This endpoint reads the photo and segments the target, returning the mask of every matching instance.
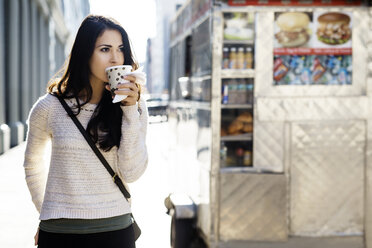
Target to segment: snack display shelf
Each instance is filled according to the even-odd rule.
[[[191,79],[195,78],[193,79],[197,78],[195,79],[200,79],[200,78],[204,80],[209,79],[211,79],[211,70],[205,70],[203,71],[195,72],[195,73],[191,78]]]
[[[187,100],[189,101],[184,101],[174,102],[170,103],[170,106],[174,108],[194,108],[198,109],[209,110],[211,109],[211,105],[210,102],[205,102],[197,101]]]
[[[221,95],[222,102],[221,107],[220,165],[220,173],[260,173],[257,169],[253,167],[252,155],[253,151],[252,147],[253,143],[253,91],[255,75],[254,62],[254,51],[255,44],[254,39],[229,39],[225,37],[221,48],[222,57],[221,72],[220,76],[222,88]],[[229,28],[246,23],[240,27],[241,31],[237,33],[245,38],[248,33],[252,33],[252,37],[254,37],[254,27],[253,22],[247,19],[253,19],[251,14],[240,15],[239,13],[225,12],[223,16],[224,18],[224,36]]]
[[[222,79],[229,78],[254,78],[255,76],[255,70],[253,69],[224,69],[222,70],[221,71],[221,77]]]
[[[210,72],[208,75],[208,72],[203,72],[205,73],[199,73],[204,76],[193,76],[190,78],[191,82],[197,82],[201,81],[210,80],[211,78]]]
[[[221,108],[224,109],[252,109],[253,107],[253,105],[251,104],[221,104]]]
[[[254,138],[253,137],[252,133],[244,133],[246,134],[231,135],[225,136],[221,136],[221,141],[250,141]]]
[[[225,40],[223,42],[225,45],[236,44],[253,45],[254,45],[254,41],[252,40]]]
[[[252,167],[243,167],[239,166],[241,167],[226,167],[220,168],[220,172],[221,174],[225,174],[232,173],[230,174],[239,173],[258,173],[275,174],[281,174],[283,173],[279,173],[266,170],[258,168]]]

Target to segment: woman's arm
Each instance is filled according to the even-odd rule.
[[[47,96],[39,100],[33,107],[30,112],[28,123],[29,128],[27,136],[26,147],[24,162],[25,175],[27,184],[32,197],[32,200],[38,211],[40,212],[44,196],[47,176],[44,161],[45,148],[50,136],[47,130],[48,116],[48,111],[51,107],[47,100],[51,96]]]
[[[146,143],[146,139],[148,120],[148,113],[145,100],[141,99],[139,100],[139,108],[137,104],[128,106],[122,106],[123,113],[122,124],[122,137],[120,143],[120,147],[118,150],[118,166],[124,181],[129,183],[137,180],[144,172],[147,166],[148,160],[148,156]]]

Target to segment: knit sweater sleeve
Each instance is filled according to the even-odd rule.
[[[46,95],[38,100],[31,109],[28,120],[28,125],[29,127],[27,135],[26,146],[24,161],[24,165],[26,180],[33,202],[38,211],[40,212],[44,197],[45,187],[46,187],[47,171],[46,172],[44,157],[46,145],[50,137],[48,130],[48,109],[50,109],[51,96]]]
[[[118,150],[118,166],[124,181],[129,183],[137,180],[144,172],[147,166],[148,160],[148,156],[146,143],[146,139],[148,120],[148,113],[145,100],[141,99],[139,105],[126,106],[122,106],[123,113],[122,126],[122,136],[119,149]]]

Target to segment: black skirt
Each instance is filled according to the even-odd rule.
[[[133,226],[131,225],[124,229],[115,231],[95,233],[89,234],[72,234],[54,233],[46,232],[41,230],[39,231],[38,248],[103,248],[135,248],[135,243]]]

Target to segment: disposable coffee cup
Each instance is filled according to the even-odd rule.
[[[126,75],[132,71],[132,66],[128,65],[120,65],[118,66],[114,66],[106,68],[105,70],[110,88],[112,95],[115,97],[113,102],[118,102],[125,99],[127,96],[125,95],[115,96],[115,91],[118,90],[118,85],[125,83],[130,81],[124,79],[125,75]]]

